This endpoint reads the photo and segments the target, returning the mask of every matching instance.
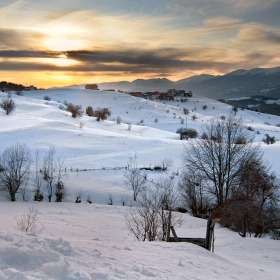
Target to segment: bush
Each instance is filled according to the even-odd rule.
[[[181,136],[180,137],[181,140],[191,138],[196,138],[198,136],[198,132],[194,129],[190,128],[190,129],[183,128],[179,128],[176,132],[177,133]]]
[[[97,118],[96,120],[99,121],[101,120],[105,120],[109,117],[107,116],[111,116],[111,113],[109,109],[107,108],[102,108],[98,107],[93,113],[93,116]]]
[[[121,124],[121,122],[122,120],[120,116],[117,116],[116,122],[117,124]]]
[[[192,117],[192,118],[194,122],[197,118],[198,117],[194,114]]]
[[[39,222],[39,213],[38,209],[34,206],[29,206],[28,208],[28,212],[17,218],[15,218],[16,220],[17,225],[16,228],[17,229],[23,232],[29,233],[33,233],[40,234],[44,229],[44,228]]]
[[[248,126],[247,129],[251,131],[254,131],[254,128],[250,126]]]
[[[183,108],[183,113],[186,115],[190,114],[189,113],[189,109],[185,108]]]
[[[86,109],[86,113],[87,115],[92,117],[94,113],[93,112],[93,108],[90,106],[89,105]]]
[[[203,108],[203,110],[206,110],[207,109],[207,105],[204,105]]]
[[[220,118],[221,120],[225,120],[226,118],[223,114]]]
[[[267,145],[272,144],[274,144],[276,141],[275,136],[272,136],[272,137],[268,134],[266,134],[264,140],[263,138],[263,142],[267,144]]]
[[[154,122],[157,123],[158,122],[158,118],[155,118]]]
[[[46,94],[43,98],[44,100],[51,101],[51,98],[47,95]]]
[[[70,112],[71,113],[73,118],[80,117],[81,117],[83,113],[82,106],[80,105],[74,105],[71,103],[67,103],[65,100],[64,104],[66,107],[66,111]]]
[[[10,98],[6,99],[2,99],[1,103],[0,104],[0,108],[4,110],[6,114],[7,115],[8,115],[13,111],[14,111],[16,107],[16,103],[11,99]]]

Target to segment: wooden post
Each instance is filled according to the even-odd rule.
[[[179,242],[177,235],[172,225],[171,227],[170,227],[173,235],[176,242]]]
[[[168,220],[167,231],[166,242],[169,242],[170,240],[170,234],[171,220],[171,210],[169,210],[169,215]]]
[[[211,250],[211,246],[210,235],[210,231],[211,219],[208,219],[207,224],[206,233],[206,237],[205,248],[208,250]],[[210,245],[210,249],[209,248]]]

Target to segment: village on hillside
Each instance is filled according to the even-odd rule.
[[[152,92],[142,92],[136,91],[138,92],[127,92],[120,90],[118,90],[118,92],[131,94],[130,95],[132,96],[151,100],[155,100],[155,99],[167,101],[172,101],[176,100],[177,101],[186,102],[188,97],[192,97],[193,95],[192,91],[188,92],[184,90],[170,89],[165,92],[154,91]],[[98,85],[94,84],[85,84],[85,89],[95,90],[99,90]],[[115,91],[115,89],[106,89],[103,91]],[[174,99],[177,97],[181,97],[181,99]]]

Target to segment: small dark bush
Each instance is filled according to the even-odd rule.
[[[73,118],[80,117],[81,117],[83,113],[82,106],[80,105],[74,105],[71,103],[67,103],[65,100],[64,105],[66,106],[66,110],[70,112],[71,113]]]
[[[181,140],[191,138],[196,138],[198,136],[198,132],[194,129],[190,128],[190,129],[183,128],[179,128],[176,132],[177,133],[181,136],[180,137]]]
[[[97,118],[96,120],[99,121],[101,120],[105,120],[109,117],[107,116],[111,116],[111,113],[109,109],[107,108],[102,108],[98,107],[93,113],[93,116]]]
[[[11,99],[10,98],[6,99],[2,99],[2,101],[0,103],[0,108],[4,110],[6,114],[7,115],[8,115],[13,111],[14,111],[16,107],[16,103]]]
[[[248,126],[247,129],[251,131],[254,131],[254,128],[250,126]]]
[[[47,95],[46,94],[43,98],[44,100],[51,101],[51,98]]]
[[[90,106],[89,105],[86,109],[86,113],[87,115],[92,117],[93,115],[93,108]]]

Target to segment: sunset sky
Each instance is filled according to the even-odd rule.
[[[69,0],[0,0],[0,80],[42,87],[60,86],[74,84],[127,80],[131,81],[137,78],[168,78],[174,81],[198,74],[223,74],[240,68],[247,69],[258,67],[273,67],[280,66],[280,0],[143,0],[139,1],[129,0]]]

